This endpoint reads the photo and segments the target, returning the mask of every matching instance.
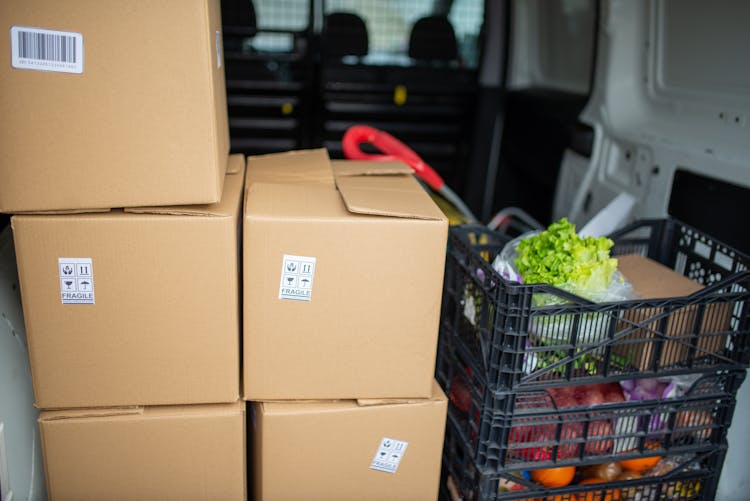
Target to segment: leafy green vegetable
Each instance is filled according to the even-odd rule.
[[[546,283],[587,298],[592,299],[607,289],[617,268],[617,259],[611,258],[609,252],[614,243],[611,239],[604,237],[580,237],[575,230],[575,225],[569,222],[565,217],[551,224],[544,232],[522,240],[518,245],[515,264],[525,283]]]

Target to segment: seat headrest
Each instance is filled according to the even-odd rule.
[[[447,17],[443,16],[430,16],[419,19],[413,26],[410,37],[408,55],[412,58],[420,60],[431,60],[450,61],[458,59],[458,53],[456,37],[453,27]]]
[[[347,12],[337,12],[326,15],[322,32],[323,52],[326,57],[340,57],[349,55],[361,57],[367,55],[369,48],[369,44],[367,28],[363,19],[356,14]]]
[[[222,24],[226,26],[238,26],[250,28],[257,28],[256,14],[252,0],[221,0],[221,4]]]

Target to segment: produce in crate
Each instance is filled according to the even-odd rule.
[[[564,467],[560,467],[535,470],[531,471],[531,480],[549,488],[562,487],[570,484],[575,476],[576,470],[575,466],[566,466]]]
[[[696,382],[701,378],[701,374],[689,374],[677,376],[620,381],[626,401],[643,401],[664,400],[682,397],[687,394]],[[704,408],[691,408],[687,406],[674,413],[674,419],[672,437],[672,442],[702,442],[709,439],[712,429],[713,415]],[[635,447],[636,438],[636,432],[640,430],[647,430],[653,437],[667,428],[671,412],[653,413],[648,418],[634,419],[630,416],[617,420],[615,434],[625,437],[616,441],[615,452],[620,452]],[[706,379],[700,389],[705,391],[710,381]]]
[[[613,463],[576,467],[572,466],[540,469],[527,472],[512,472],[501,476],[497,482],[497,500],[512,498],[518,501],[658,501],[700,499],[704,479],[700,478],[673,480],[668,476],[679,469],[681,474],[698,471],[704,467],[697,461],[700,457],[693,454],[683,454],[663,458],[654,466],[642,474],[624,469],[615,478],[610,478],[612,474],[622,469],[620,463]],[[474,488],[472,482],[456,482],[452,474],[459,473],[459,478],[477,479],[478,472],[469,467],[469,471],[465,475],[455,471],[447,475],[446,485],[453,501],[488,499],[479,487]],[[518,492],[527,492],[526,497],[518,498]],[[639,481],[629,485],[628,480]],[[617,482],[617,486],[612,486],[610,482]],[[564,489],[566,493],[558,493]],[[577,485],[582,489],[576,490]]]
[[[617,260],[609,255],[613,241],[604,237],[582,237],[576,234],[574,225],[564,218],[549,226],[545,231],[528,233],[510,241],[494,259],[492,266],[503,278],[511,282],[548,284],[595,302],[633,299],[632,285],[617,271]],[[608,314],[592,313],[573,315],[538,310],[532,314],[528,325],[529,341],[538,346],[552,346],[570,343],[576,325],[575,342],[584,349],[601,340],[608,332],[611,319]],[[483,327],[493,321],[495,313],[491,300],[482,293],[483,288],[494,286],[489,276],[478,266],[473,271],[472,280],[465,281],[462,302],[463,318],[471,325],[463,335],[470,345],[479,346],[483,344],[480,338]],[[550,372],[565,371],[565,366],[558,363],[571,355],[566,349],[559,351],[530,351],[524,358],[524,370],[527,374],[551,366]],[[592,349],[577,356],[573,362],[575,372],[583,374],[596,374],[602,350]],[[562,305],[569,301],[555,293],[535,293],[532,299],[534,307]],[[625,365],[626,361],[617,355],[610,354],[610,364]]]
[[[465,413],[469,413],[472,398],[470,389],[467,380],[457,374],[453,378],[450,385],[449,399],[452,404],[461,411]],[[466,368],[466,373],[470,378],[470,369]]]
[[[557,449],[557,459],[564,459],[576,456],[583,442],[585,455],[599,455],[611,452],[613,444],[611,437],[613,433],[612,423],[605,418],[588,423],[587,434],[583,436],[588,418],[586,413],[563,413],[562,424],[545,420],[541,425],[537,418],[522,416],[514,420],[514,426],[511,430],[509,440],[511,453],[527,461],[537,461],[550,460],[553,453],[557,427],[561,427],[559,439],[560,443]],[[618,383],[603,383],[598,384],[556,388],[551,388],[547,391],[554,406],[559,409],[578,407],[582,409],[607,403],[624,402],[624,397]],[[534,406],[542,402],[536,400],[518,398],[516,411],[540,409]],[[536,446],[517,447],[524,444],[541,444]]]
[[[622,276],[617,274],[617,259],[610,256],[610,250],[614,243],[611,239],[604,237],[581,236],[576,233],[574,224],[563,218],[551,224],[543,232],[533,232],[522,235],[507,244],[493,262],[493,266],[500,275],[509,280],[527,284],[548,284],[595,302],[610,301],[630,298],[630,291]],[[537,305],[559,304],[562,300],[551,297],[542,296],[534,299]]]
[[[620,499],[620,489],[607,489],[603,495],[599,492],[576,493],[576,501],[616,501]],[[581,481],[578,485],[588,485],[606,483],[606,480],[598,478],[592,478]]]
[[[662,460],[662,456],[647,456],[645,457],[637,458],[620,461],[620,465],[623,469],[643,474],[656,466]]]
[[[633,298],[632,287],[617,270],[617,260],[609,255],[614,241],[605,237],[579,236],[575,230],[575,225],[563,218],[551,224],[545,231],[525,234],[509,242],[493,261],[493,267],[504,278],[526,284],[547,284],[594,302],[618,301]],[[529,331],[536,343],[553,345],[570,341],[575,318],[570,315],[549,315],[537,314],[530,319]],[[580,315],[575,339],[580,343],[593,343],[602,339],[608,331],[610,318],[605,314],[590,313]],[[566,299],[553,293],[537,293],[531,298],[536,307],[566,304]],[[532,370],[543,367],[545,361],[541,360]]]
[[[602,490],[567,494],[549,494],[545,496],[529,498],[530,500],[561,499],[581,501],[615,501],[629,499],[645,500],[668,499],[685,499],[700,493],[701,483],[696,480],[671,484],[658,488],[651,486],[607,488],[607,482],[663,477],[682,465],[686,465],[685,470],[691,470],[697,468],[692,462],[696,456],[688,454],[663,458],[657,457],[655,462],[651,461],[651,466],[641,473],[625,469],[622,462],[613,462],[576,468],[572,466],[534,470],[524,476],[543,487],[551,489],[569,486],[591,486],[602,484]],[[499,492],[527,490],[522,484],[504,480],[499,486]]]
[[[692,368],[707,373],[716,366],[736,368],[746,347],[744,326],[737,321],[745,316],[746,297],[732,274],[704,263],[706,244],[702,235],[668,222],[640,231],[645,225],[626,230],[637,237],[617,237],[617,252],[641,252],[659,256],[666,264],[683,258],[682,273],[706,270],[708,290],[690,297],[674,294],[617,304],[593,304],[545,286],[516,285],[500,279],[480,259],[495,255],[508,240],[474,229],[456,238],[448,258],[453,258],[451,279],[446,288],[448,319],[442,324],[458,355],[471,365],[488,388],[472,388],[479,396],[488,395],[489,402],[472,402],[481,412],[480,426],[472,426],[478,437],[469,444],[468,457],[487,469],[490,482],[505,469],[530,469],[597,460],[584,452],[586,438],[565,442],[566,416],[581,414],[589,437],[588,425],[606,417],[614,430],[609,436],[601,436],[623,444],[601,455],[600,461],[643,459],[650,465],[679,451],[712,451],[710,457],[701,452],[694,471],[683,466],[666,478],[651,483],[642,473],[626,470],[617,476],[621,499],[673,499],[667,492],[676,496],[707,495],[724,457],[713,453],[712,444],[698,444],[707,440],[719,443],[728,424],[725,417],[732,409],[737,377],[714,375],[682,395],[664,395],[670,381],[645,381],[632,385],[638,396],[627,396],[628,404],[597,407],[585,410],[567,405],[548,386],[613,379],[661,376],[673,377]],[[529,392],[545,392],[561,412],[550,405],[544,412],[520,412],[501,397]],[[610,318],[605,342],[580,342],[580,325],[588,314]],[[574,319],[576,330],[561,343],[537,329],[542,318],[556,316]],[[556,490],[574,494],[597,493],[598,485],[574,487],[582,478],[580,471],[570,487],[547,491],[523,481],[528,499],[545,499],[557,496]],[[616,347],[628,352],[638,347],[653,351],[650,365],[615,360]],[[475,286],[474,323],[462,318],[467,283]],[[570,304],[538,306],[531,298],[545,292],[569,300]],[[715,354],[695,341],[703,335],[716,337],[721,343]],[[731,323],[705,320],[725,307],[735,321]],[[688,346],[682,358],[664,356],[677,343]],[[560,461],[565,445],[578,446],[576,457]],[[644,448],[644,440],[656,440],[661,450],[651,451]],[[529,464],[533,451],[544,464]],[[509,433],[515,428],[515,442],[509,447]],[[610,487],[603,484],[598,493],[602,498]],[[550,424],[556,428],[555,436],[546,432]],[[477,345],[467,344],[466,339],[478,339]],[[707,329],[719,322],[722,329]],[[550,353],[561,357],[548,361]],[[518,421],[536,415],[537,420]],[[525,451],[529,460],[518,459]],[[635,457],[642,450],[646,458]],[[545,325],[553,331],[553,321]],[[461,431],[460,420],[453,421]],[[716,301],[723,307],[713,308]]]
[[[553,223],[543,232],[520,239],[516,248],[516,256],[513,262],[524,283],[545,283],[593,300],[598,300],[606,295],[617,267],[617,260],[609,255],[613,241],[604,237],[582,237],[576,234],[574,224],[563,218]]]
[[[616,479],[623,471],[622,466],[616,462],[612,462],[608,463],[604,463],[595,465],[585,466],[581,471],[582,476],[586,479],[594,478],[597,479],[601,479],[605,481],[611,481]]]

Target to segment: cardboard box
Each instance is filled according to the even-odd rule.
[[[245,406],[242,401],[230,404],[94,409],[41,412],[39,419],[49,501],[114,499],[121,500],[245,500],[246,496]]]
[[[448,225],[447,220],[404,164],[369,162],[329,162],[325,149],[249,157],[243,239],[244,349],[244,396],[245,400],[428,397],[432,391]]]
[[[624,313],[625,322],[620,323],[619,329],[631,328],[635,324],[643,325],[613,346],[612,353],[628,360],[630,365],[641,370],[652,370],[658,343],[645,341],[660,338],[656,333],[662,333],[670,339],[662,343],[659,367],[670,366],[687,360],[690,356],[691,346],[695,346],[692,357],[700,358],[708,354],[721,352],[724,348],[732,312],[733,303],[714,303],[704,307],[699,329],[695,329],[699,310],[697,306],[684,306],[671,312],[664,324],[664,308],[637,308]],[[617,256],[619,270],[632,284],[636,295],[641,299],[678,298],[687,296],[702,289],[702,285],[678,273],[655,261],[639,255]]]
[[[439,485],[441,457],[448,400],[435,382],[431,399],[400,403],[353,401],[325,402],[269,402],[252,404],[253,426],[253,491],[255,501],[308,500],[393,500],[416,501],[437,499]]]
[[[226,96],[222,56],[219,0],[193,0],[181,2],[93,2],[85,0],[6,0],[0,3],[0,115],[3,119],[0,138],[0,212],[19,212],[205,203],[216,203],[221,195],[229,144]]]
[[[220,204],[129,209],[97,213],[58,215],[20,215],[12,218],[36,404],[40,408],[54,408],[232,402],[239,397],[239,280],[238,231],[243,187],[244,157],[233,154]]]

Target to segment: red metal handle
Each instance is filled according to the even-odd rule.
[[[399,160],[405,163],[413,169],[416,175],[434,190],[439,191],[445,184],[443,179],[411,149],[393,136],[385,132],[369,126],[355,125],[347,130],[342,139],[342,148],[346,158],[354,160],[387,161]],[[370,143],[384,154],[369,154],[362,151],[360,147],[361,143]]]

